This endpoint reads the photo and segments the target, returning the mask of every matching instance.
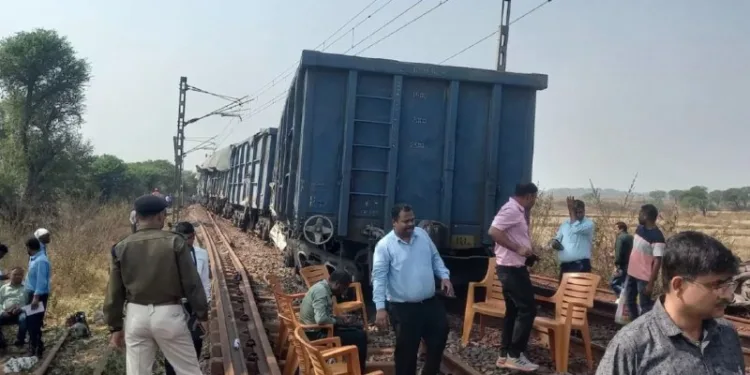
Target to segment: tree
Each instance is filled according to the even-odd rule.
[[[113,155],[104,154],[96,157],[91,164],[92,176],[97,186],[102,200],[110,200],[120,197],[126,197],[129,190],[130,182],[127,175],[128,166],[125,162]]]
[[[667,192],[661,190],[657,190],[649,193],[649,197],[653,200],[658,204],[662,204],[664,200],[667,196]]]
[[[723,201],[733,209],[738,210],[747,209],[750,202],[750,188],[744,187],[746,188],[732,188],[728,189],[723,192],[722,197]]]
[[[675,203],[675,204],[679,203],[681,197],[684,192],[685,191],[681,190],[676,189],[674,190],[670,190],[668,193],[669,198],[673,200]]]
[[[720,190],[713,190],[708,193],[708,195],[709,201],[714,205],[715,205],[717,209],[720,208],[723,202],[723,196],[724,192]]]
[[[680,204],[687,208],[695,209],[701,212],[703,216],[705,216],[709,207],[709,203],[708,188],[701,186],[695,186],[683,192],[680,196]]]
[[[84,109],[84,88],[90,77],[90,68],[86,61],[77,57],[74,49],[68,40],[53,30],[37,29],[30,32],[21,32],[0,41],[0,88],[3,117],[2,123],[6,136],[2,145],[5,150],[2,156],[10,159],[4,174],[11,177],[10,190],[20,189],[21,202],[38,202],[42,200],[54,200],[61,185],[53,177],[60,174],[75,177],[67,168],[78,164],[91,157],[91,146],[81,138],[79,131]]]

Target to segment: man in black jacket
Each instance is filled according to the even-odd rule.
[[[615,244],[615,252],[614,256],[615,270],[610,285],[618,298],[624,286],[624,282],[627,275],[627,270],[629,259],[633,244],[633,236],[628,233],[628,227],[624,222],[620,221],[615,226],[617,233]]]

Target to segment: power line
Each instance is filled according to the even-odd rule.
[[[420,19],[443,5],[450,0],[442,0],[437,4],[429,9],[418,16],[412,19],[405,24],[388,34],[369,45],[355,54],[355,56],[360,54],[400,31],[406,27]]]
[[[236,101],[240,99],[236,98],[230,96],[218,94],[206,91],[193,86],[188,85],[187,89],[193,91],[205,94],[219,98],[230,101]]]
[[[366,36],[358,42],[350,47],[350,48],[343,52],[345,54],[352,50],[363,42],[368,39],[387,26],[395,21],[406,13],[412,9],[424,0],[417,0],[416,2],[400,13],[394,17],[377,29]]]
[[[249,95],[256,100],[261,95],[277,85],[293,74],[295,69],[301,60],[298,59],[292,64],[259,89],[256,93]],[[314,50],[317,50],[324,46],[323,51],[327,50],[331,46],[348,34],[345,33],[326,45],[326,42],[332,38],[366,10],[379,0],[374,0],[366,6],[346,22],[338,29],[317,46]],[[393,0],[388,0],[385,4],[378,8],[358,23],[351,28],[352,30],[359,26],[376,14]]]
[[[260,113],[271,107],[276,103],[283,99],[289,94],[290,90],[288,90],[278,94],[268,101],[264,103],[257,108],[253,110],[248,114],[246,118],[242,119],[241,121],[251,118]],[[226,139],[230,137],[233,132],[235,128],[234,127],[231,131],[216,144],[220,145],[223,144]]]
[[[325,40],[315,48],[316,50],[324,46],[328,40],[345,28],[345,27],[360,15],[375,3],[379,0],[374,0],[371,2],[346,22],[338,29]],[[340,38],[328,44],[329,46],[335,44]],[[353,27],[356,28],[357,24]],[[389,0],[388,2],[393,1]],[[347,34],[342,34],[345,35]]]
[[[442,64],[460,55],[484,41],[492,37],[501,31],[498,29],[483,37],[466,47],[450,56],[438,63],[438,64]],[[545,0],[545,1],[518,17],[511,21],[508,25],[509,26],[520,20],[539,9],[550,2],[552,0]]]
[[[350,31],[352,31],[370,19],[393,1],[394,0],[389,0],[386,2],[358,23],[351,28]],[[334,45],[337,41],[341,39],[347,35],[347,33],[344,33],[331,43],[329,46]]]

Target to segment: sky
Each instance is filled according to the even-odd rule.
[[[507,71],[548,74],[549,88],[538,93],[533,178],[544,188],[588,186],[590,178],[596,186],[626,190],[637,172],[636,191],[665,190],[700,185],[715,189],[749,185],[750,126],[750,42],[750,3],[746,0],[707,1],[703,0],[553,0],[510,26]],[[175,0],[114,2],[74,0],[5,1],[0,12],[0,38],[37,27],[57,29],[93,67],[82,134],[93,142],[95,152],[114,154],[129,162],[151,159],[173,159],[172,139],[176,130],[179,76],[187,76],[190,86],[233,97],[255,94],[298,60],[302,49],[313,49],[373,0],[227,0],[219,1]],[[495,30],[500,22],[501,0],[450,0],[361,55],[417,62],[437,63]],[[199,140],[218,135],[221,146],[249,137],[263,127],[278,126],[283,100],[279,101],[244,119],[209,117],[186,127],[186,150],[198,145]],[[353,30],[347,26],[345,36],[325,50],[341,54],[413,4],[417,0],[394,0]],[[498,39],[494,36],[447,62],[452,65],[494,69]],[[356,52],[438,4],[441,0],[422,0],[419,4],[349,52]],[[197,117],[226,104],[225,100],[190,91],[187,96],[187,119]],[[250,112],[282,94],[289,87],[290,77],[270,87],[251,104]],[[540,0],[513,0],[511,20],[544,2]],[[196,150],[187,156],[186,170],[200,164],[210,150]],[[379,0],[359,17],[363,19],[389,0]]]

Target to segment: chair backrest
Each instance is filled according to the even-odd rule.
[[[299,364],[300,374],[308,375],[310,364],[308,357],[303,348],[294,335],[294,331],[299,325],[297,320],[286,315],[279,313],[278,316],[289,333],[288,337],[291,345],[291,349],[293,349],[298,358]]]
[[[300,273],[308,289],[313,285],[322,280],[327,280],[330,276],[327,267],[324,265],[312,265],[300,269]]]
[[[294,332],[294,338],[303,349],[306,354],[311,366],[313,375],[332,375],[330,368],[326,364],[325,360],[318,349],[311,345],[302,327],[297,327]],[[312,375],[311,373],[306,375]]]
[[[592,273],[564,273],[559,289],[556,295],[556,318],[567,318],[567,313],[568,303],[574,302],[588,307],[586,308],[573,306],[573,324],[582,323],[587,317],[587,308],[593,307],[596,290],[601,278],[600,276]]]
[[[496,257],[490,257],[488,263],[488,268],[485,277],[483,281],[487,286],[486,290],[485,303],[499,305],[504,303],[503,288],[502,284],[497,277],[495,269],[496,269]]]
[[[282,284],[278,275],[274,274],[266,274],[265,279],[272,290],[278,290],[279,292],[283,292],[283,289]]]

